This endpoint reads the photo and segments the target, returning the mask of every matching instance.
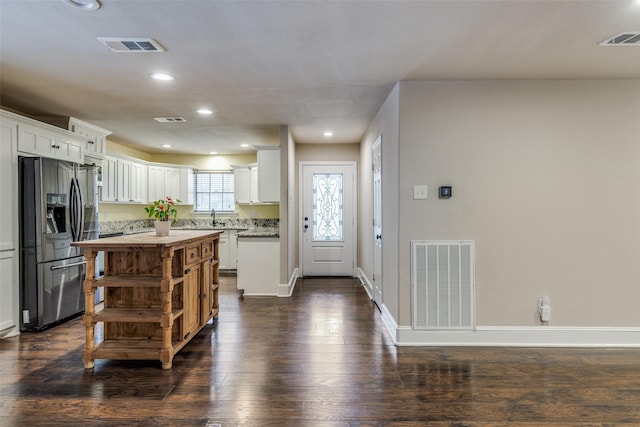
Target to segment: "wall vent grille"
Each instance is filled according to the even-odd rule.
[[[185,118],[181,117],[154,117],[154,121],[155,120],[162,123],[180,123],[188,121]]]
[[[598,45],[605,46],[640,46],[640,32],[626,32],[613,36],[603,41]]]
[[[474,241],[411,241],[411,280],[413,296],[413,329],[420,330],[472,330],[475,326],[474,264]]]
[[[106,37],[97,37],[97,39],[112,51],[118,53],[141,53],[160,52],[164,52],[165,50],[157,41],[151,38],[128,38]]]

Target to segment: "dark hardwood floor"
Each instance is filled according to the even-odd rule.
[[[582,426],[640,425],[640,349],[435,348],[395,347],[383,326],[378,311],[355,279],[300,279],[292,298],[254,297],[239,298],[235,290],[235,278],[222,275],[220,316],[175,356],[172,370],[162,370],[159,362],[98,360],[94,370],[84,370],[81,358],[84,334],[79,318],[39,334],[27,334],[0,341],[0,426],[220,426],[361,426]]]

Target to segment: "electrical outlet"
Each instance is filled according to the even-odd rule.
[[[540,320],[543,322],[550,322],[551,310],[549,299],[548,297],[541,297],[538,302],[538,311],[540,316]]]

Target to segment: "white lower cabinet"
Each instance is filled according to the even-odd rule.
[[[278,237],[239,237],[238,242],[237,267],[237,287],[239,291],[243,291],[245,295],[252,295],[277,296],[279,285],[279,272],[280,246]]]
[[[18,262],[16,250],[9,250],[5,251],[0,251],[0,276],[3,280],[0,280],[0,293],[2,296],[0,299],[0,338],[17,333],[17,319],[16,312],[19,306],[18,299],[18,278],[16,274],[17,269],[16,266]]]
[[[219,247],[220,270],[236,270],[237,266],[237,230],[226,230],[220,236]]]

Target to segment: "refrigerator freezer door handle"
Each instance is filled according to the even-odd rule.
[[[72,237],[73,241],[77,241],[81,240],[82,232],[82,217],[83,213],[82,200],[79,186],[77,178],[73,178],[71,184],[71,198],[71,219]]]
[[[78,236],[78,240],[82,240],[84,233],[84,224],[85,220],[84,216],[85,212],[85,203],[81,187],[80,186],[79,181],[76,177],[74,180],[77,189],[78,205],[78,231],[79,229]]]
[[[76,197],[75,180],[72,178],[70,188],[69,194],[70,193],[69,201],[70,205],[70,221],[71,229],[72,241],[77,241],[77,216]]]

